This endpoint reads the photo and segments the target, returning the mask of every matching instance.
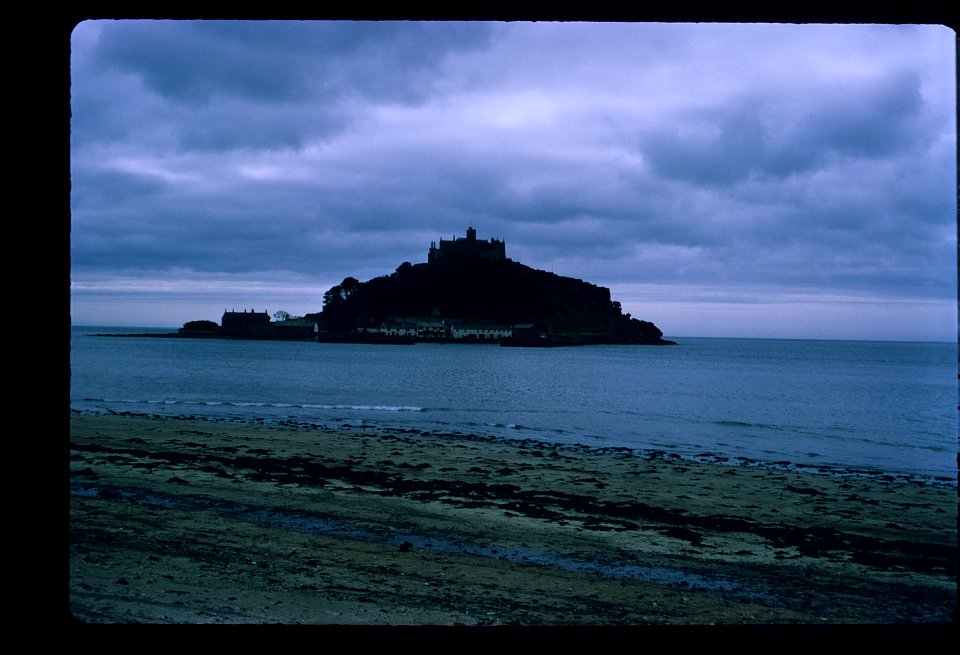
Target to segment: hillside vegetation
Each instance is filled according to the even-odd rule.
[[[610,290],[587,282],[532,268],[509,259],[490,261],[475,256],[414,265],[405,262],[393,274],[362,282],[350,277],[325,293],[323,312],[308,317],[318,320],[325,330],[347,330],[378,326],[385,318],[438,316],[444,319],[478,321],[508,325],[533,324],[548,333],[555,342],[624,343],[664,344],[661,331],[652,323],[623,314],[619,303],[611,300]]]

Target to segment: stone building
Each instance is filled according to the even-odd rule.
[[[473,227],[469,227],[464,238],[455,237],[450,241],[440,240],[438,244],[432,241],[428,255],[428,263],[452,258],[467,257],[478,257],[492,261],[506,259],[505,250],[505,242],[497,239],[481,240],[476,239],[476,231]]]
[[[248,312],[245,310],[241,312],[231,311],[229,312],[225,311],[221,320],[221,333],[230,336],[248,336],[262,332],[269,329],[270,317],[266,310],[259,314],[252,309]]]

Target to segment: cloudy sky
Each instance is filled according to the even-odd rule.
[[[859,339],[955,340],[957,336],[957,203],[955,34],[937,25],[876,25],[527,22],[204,21],[96,20],[79,23],[71,36],[71,321],[78,325],[178,326],[193,318],[219,321],[223,309],[285,310],[297,315],[321,309],[323,292],[349,275],[362,280],[391,273],[403,262],[424,262],[431,242],[476,228],[480,238],[504,238],[508,256],[530,266],[606,286],[632,316],[655,322],[668,336],[736,336]]]

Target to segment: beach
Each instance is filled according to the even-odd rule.
[[[271,424],[131,415],[74,414],[70,417],[69,602],[71,616],[83,623],[263,623],[349,625],[441,625],[606,626],[737,624],[939,624],[953,621],[956,611],[957,487],[854,475],[831,475],[693,461],[662,453],[647,457],[534,442],[510,443],[470,435],[458,437],[400,430],[329,429],[303,424]]]

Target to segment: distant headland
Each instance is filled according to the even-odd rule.
[[[431,243],[426,264],[403,263],[391,274],[362,282],[349,276],[323,294],[323,310],[297,318],[280,311],[271,316],[266,312],[225,310],[219,325],[212,321],[189,321],[175,333],[163,335],[124,335],[211,338],[303,340],[329,342],[413,344],[419,342],[493,344],[504,346],[543,347],[606,344],[647,345],[673,345],[654,324],[623,313],[619,302],[611,300],[610,289],[533,268],[507,258],[505,242],[499,239],[479,240],[475,229],[469,226],[465,236]]]

